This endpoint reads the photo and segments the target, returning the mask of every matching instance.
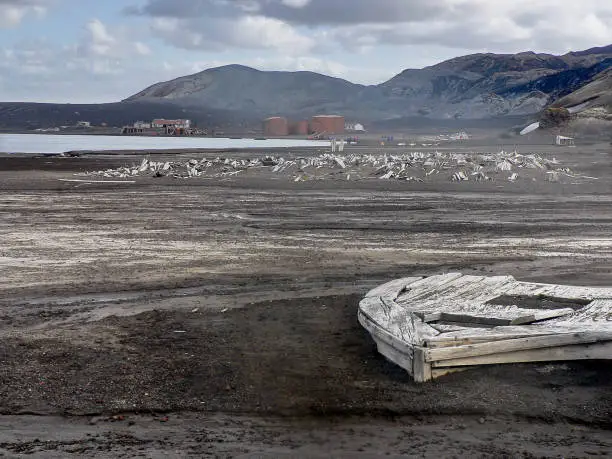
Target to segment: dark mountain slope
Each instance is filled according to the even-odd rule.
[[[116,126],[121,126],[132,123],[137,120],[149,120],[160,117],[173,118],[186,118],[194,120],[198,126],[205,128],[217,127],[244,126],[251,124],[258,119],[241,112],[234,112],[216,109],[198,108],[183,108],[179,106],[149,102],[125,102],[106,104],[48,104],[26,103],[0,103],[0,128],[19,129],[26,129],[45,128],[66,125],[74,125],[77,121],[84,120],[89,121],[98,126],[105,122],[109,127]]]

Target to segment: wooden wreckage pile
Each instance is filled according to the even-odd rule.
[[[591,359],[612,359],[612,288],[581,287],[523,282],[517,281],[511,276],[486,277],[451,273],[426,277],[413,277],[395,280],[370,291],[360,303],[358,317],[361,324],[372,336],[380,353],[389,360],[408,371],[416,382],[425,382],[453,372],[466,370],[482,365],[530,362],[565,361]]]
[[[531,170],[530,180],[535,180],[536,176],[547,181],[556,182],[562,177],[577,178],[568,168],[562,168],[555,159],[547,159],[536,154],[524,155],[514,152],[502,152],[497,153],[477,154],[442,152],[413,152],[402,154],[334,154],[327,153],[309,157],[291,158],[268,156],[250,159],[233,158],[195,159],[179,161],[153,161],[145,158],[140,165],[93,172],[86,174],[108,178],[126,178],[138,176],[169,176],[177,178],[210,177],[231,177],[256,169],[265,169],[270,172],[288,177],[295,181],[322,180],[326,179],[359,180],[376,178],[386,180],[399,180],[425,182],[440,174],[447,179],[454,181],[476,181],[501,180],[514,182],[522,176],[521,170]]]

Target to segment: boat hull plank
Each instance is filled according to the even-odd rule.
[[[436,276],[403,278],[387,283],[369,292],[359,305],[359,322],[372,336],[380,353],[409,372],[416,382],[423,382],[470,367],[504,363],[594,359],[612,359],[612,288],[597,288],[522,282],[517,281],[511,276],[464,276],[460,273],[450,273]]]

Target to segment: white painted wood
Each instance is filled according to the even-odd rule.
[[[407,298],[411,301],[415,301],[424,296],[430,295],[433,289],[438,288],[443,285],[451,282],[461,277],[461,273],[451,273],[449,274],[441,275],[424,278],[411,284],[404,294],[397,298],[398,302],[404,303],[404,298]]]
[[[401,341],[373,322],[365,315],[360,312],[358,319],[361,325],[369,332],[377,346],[378,351],[389,360],[404,369],[412,376],[413,374],[413,364],[414,346],[408,344]]]
[[[470,344],[484,343],[537,336],[548,336],[555,334],[549,332],[537,334],[529,333],[518,334],[504,333],[495,333],[495,329],[481,329],[484,331],[478,335],[474,335],[473,328],[465,328],[466,333],[460,332],[452,332],[444,334],[442,333],[436,337],[426,340],[425,346],[431,349],[465,345]],[[456,335],[468,335],[463,337]]]
[[[444,336],[445,333],[455,332],[468,330],[471,328],[469,327],[465,327],[457,325],[446,325],[433,323],[429,323],[430,326],[440,332],[440,336]],[[430,343],[426,340],[426,344]],[[440,316],[442,315],[437,315]]]
[[[495,363],[533,361],[573,358],[612,358],[612,354],[603,352],[607,347],[597,347],[612,343],[612,288],[596,288],[520,282],[509,276],[464,276],[458,272],[423,278],[412,277],[389,282],[369,292],[360,304],[359,321],[372,335],[380,351],[389,359],[404,368],[418,381],[425,381],[446,373],[456,367]],[[551,301],[560,300],[583,301],[586,305],[575,312],[572,308],[541,309],[509,305],[488,304],[501,295],[516,296],[519,303],[524,296],[544,296]]]
[[[384,284],[370,291],[366,294],[366,298],[369,297],[377,297],[392,298],[394,301],[406,287],[409,286],[415,282],[424,278],[422,277],[408,277],[401,279],[395,280]]]
[[[441,349],[428,349],[425,353],[425,360],[430,362],[501,353],[540,348],[545,348],[578,344],[585,344],[594,343],[602,341],[612,341],[612,330],[607,333],[600,333],[594,332],[558,334],[542,336],[536,336],[484,343],[450,347]]]
[[[474,367],[469,367],[465,367],[443,368],[432,368],[431,371],[432,379],[436,379],[443,376],[465,371],[476,368]]]
[[[360,310],[365,315],[374,323],[381,327],[397,338],[413,345],[417,345],[424,344],[425,340],[437,336],[439,332],[421,320],[413,313],[397,305],[394,301],[380,297],[367,297],[360,304]]]
[[[518,351],[457,359],[432,362],[432,367],[438,368],[496,364],[513,363],[541,362],[546,361],[556,361],[612,359],[612,341],[606,341],[590,344],[584,344]]]
[[[413,370],[412,375],[415,381],[420,383],[430,381],[432,378],[432,367],[431,363],[426,360],[425,349],[421,347],[415,347],[413,357]]]
[[[566,308],[562,309],[548,310],[543,311],[539,310],[531,310],[535,312],[517,318],[512,321],[511,325],[520,325],[529,324],[540,321],[569,316],[573,314],[574,310],[570,308]]]

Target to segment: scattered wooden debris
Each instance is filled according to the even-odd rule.
[[[408,371],[417,382],[424,382],[449,373],[480,365],[521,362],[539,362],[588,359],[612,359],[612,288],[578,287],[520,282],[509,276],[484,277],[451,273],[428,277],[417,277],[395,280],[370,291],[360,303],[358,316],[361,324],[373,337],[381,354]]]
[[[76,183],[91,184],[106,184],[104,183],[113,184],[135,184],[137,181],[117,180],[96,180],[76,179],[58,179],[59,181],[66,182]]]
[[[335,154],[326,153],[311,157],[289,158],[268,156],[250,159],[238,158],[191,159],[184,161],[153,161],[147,158],[135,166],[92,172],[86,175],[107,178],[127,178],[139,176],[186,178],[209,177],[230,177],[258,168],[265,168],[275,174],[281,174],[289,177],[295,181],[324,180],[330,178],[352,180],[371,178],[387,180],[424,181],[443,172],[453,181],[461,182],[494,180],[497,175],[512,182],[517,181],[519,169],[532,169],[533,173],[548,181],[559,181],[562,175],[573,178],[579,178],[568,169],[558,167],[558,162],[554,159],[550,160],[535,154],[525,155],[516,152],[480,153],[435,152],[410,152],[402,154]],[[513,172],[508,177],[504,172]]]

